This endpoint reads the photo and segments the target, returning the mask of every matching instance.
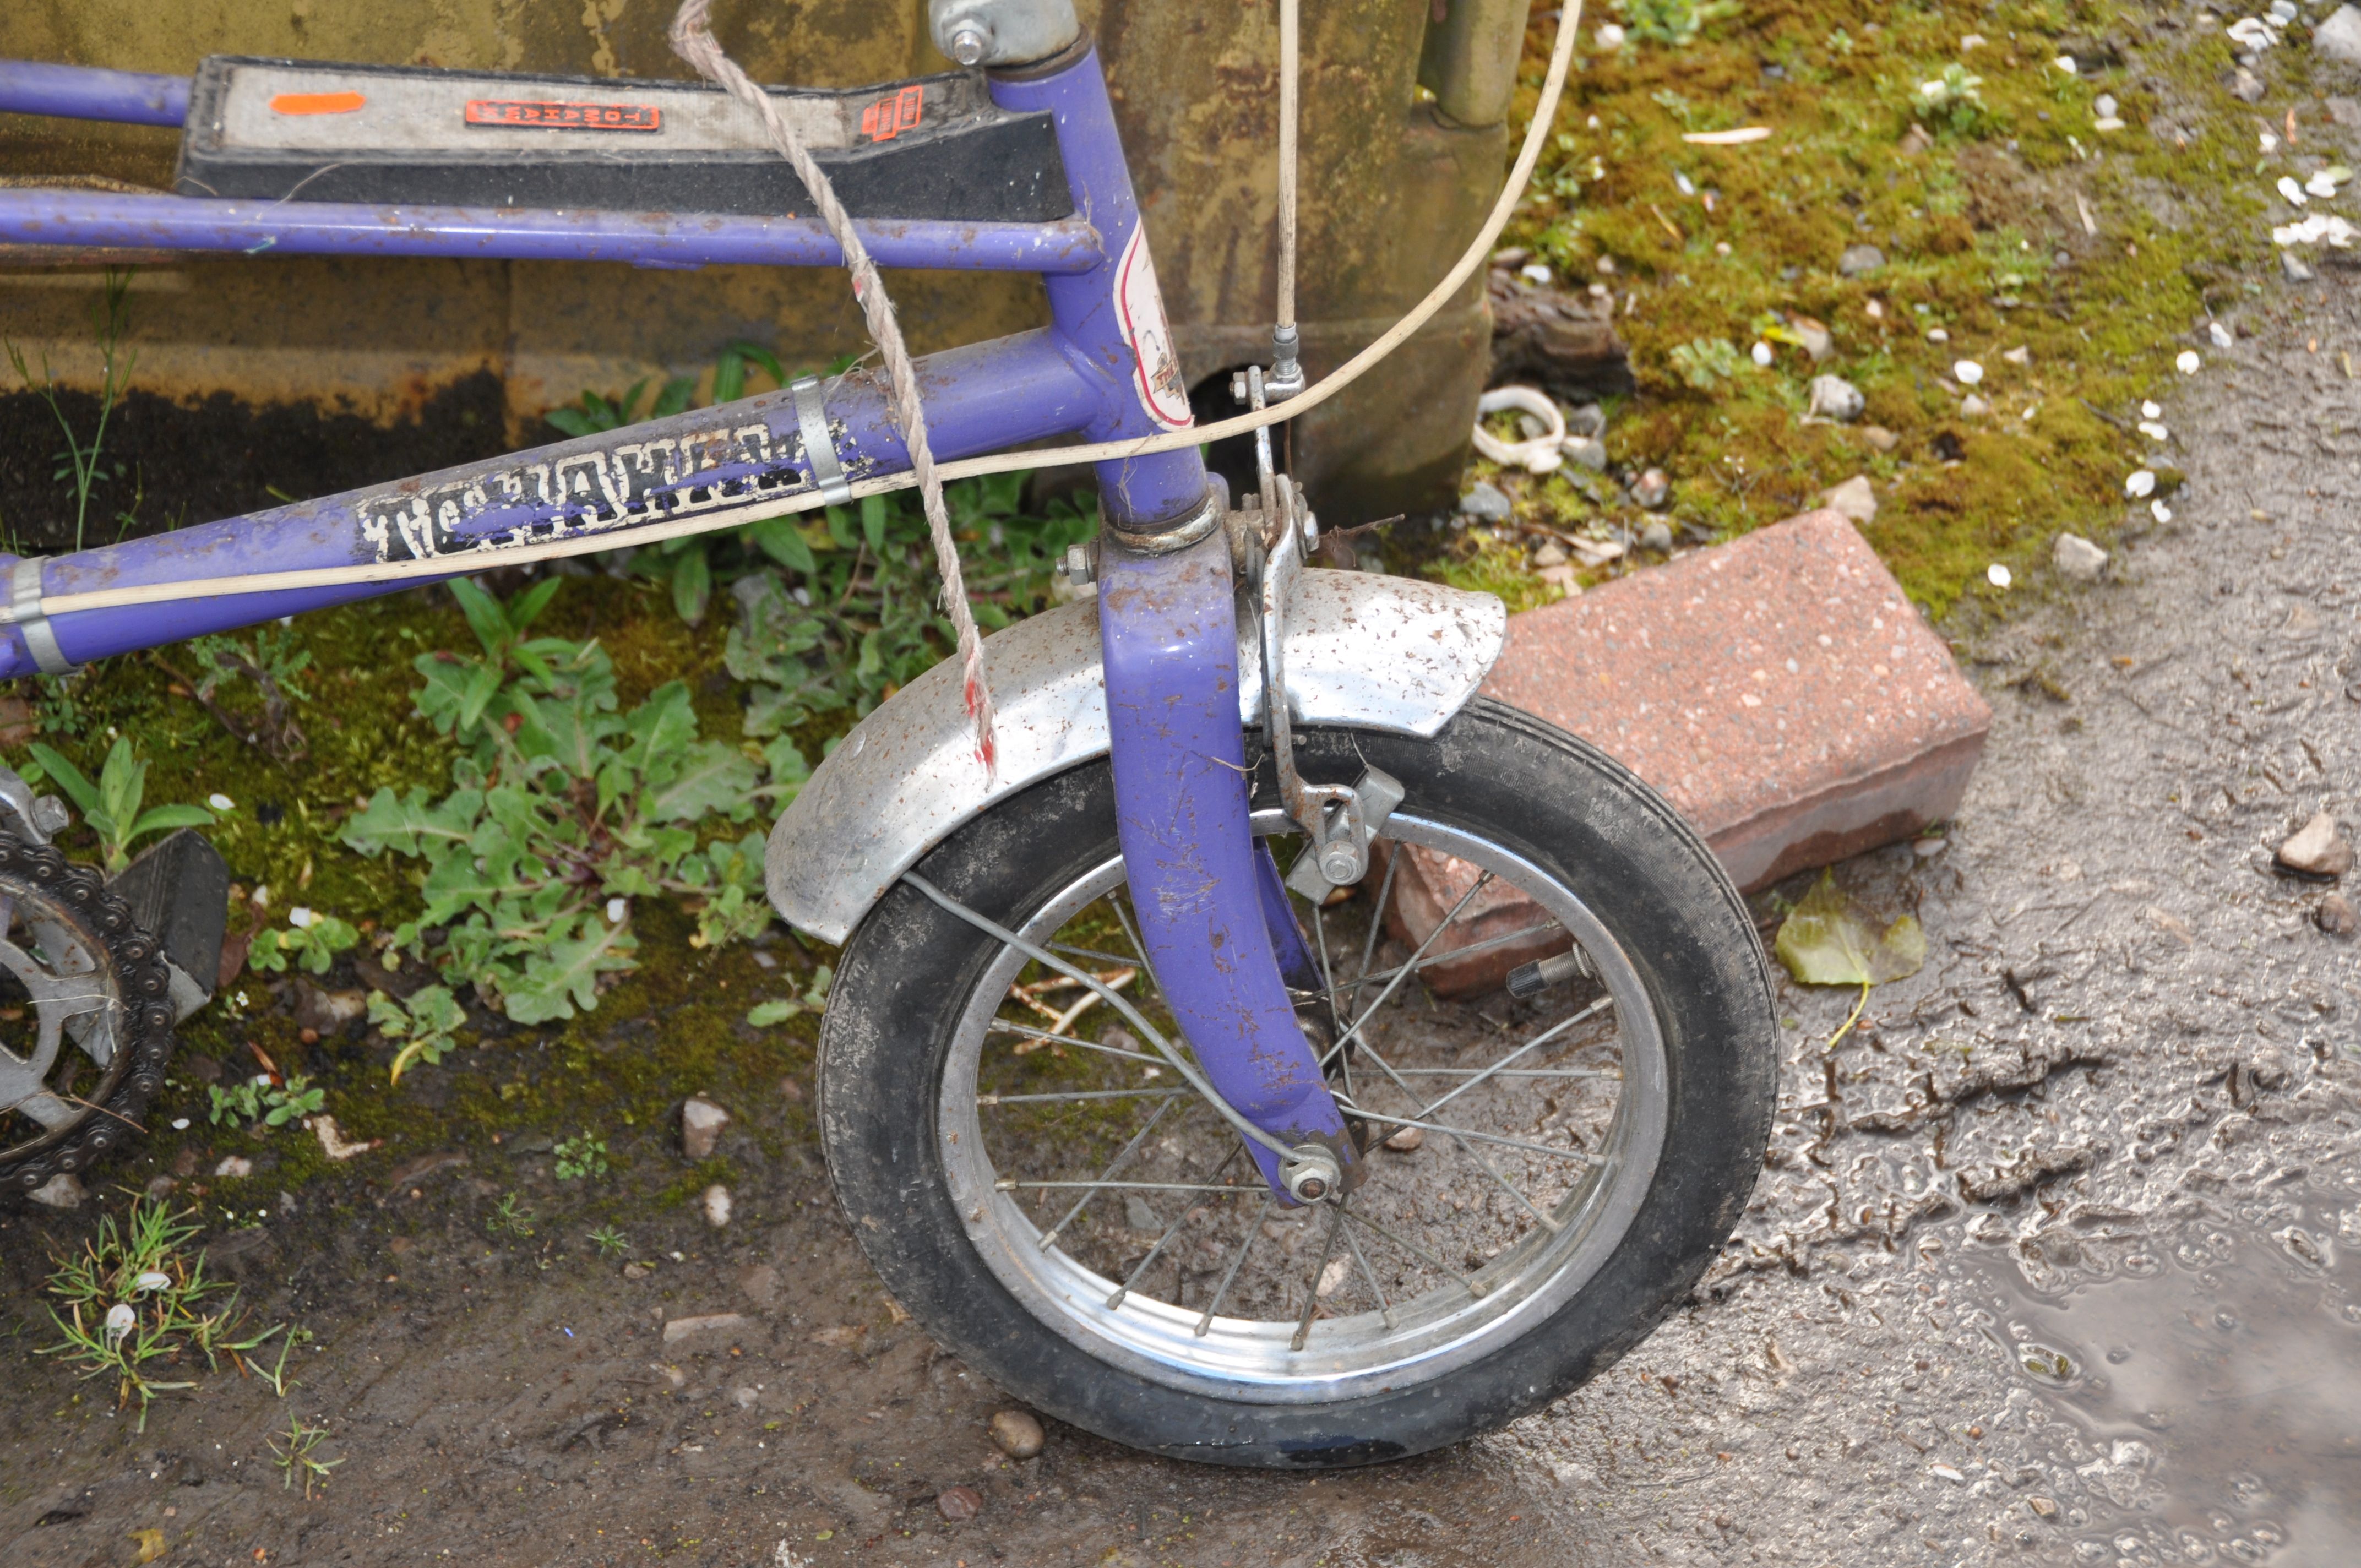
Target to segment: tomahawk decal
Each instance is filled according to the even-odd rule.
[[[393,562],[490,553],[736,508],[814,488],[799,436],[752,423],[687,432],[480,472],[431,489],[373,494],[359,502],[360,532],[378,562]],[[847,468],[865,474],[874,464],[855,460]]]

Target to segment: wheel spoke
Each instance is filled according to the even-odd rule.
[[[1369,979],[1368,970],[1383,925],[1384,914],[1404,847],[1397,842],[1394,854],[1389,855],[1368,931],[1365,935],[1364,948],[1353,987],[1352,1008],[1357,1012],[1364,986]]]
[[[1431,1251],[1400,1235],[1382,1224],[1347,1208],[1340,1208],[1338,1212],[1353,1222],[1363,1226],[1423,1261],[1455,1282],[1471,1296],[1479,1299],[1486,1292],[1477,1283],[1461,1275]]]
[[[1455,1138],[1470,1138],[1596,1167],[1603,1162],[1599,1158],[1578,1150],[1566,1149],[1477,1131],[1386,1115],[1356,1107],[1353,1113],[1366,1119],[1395,1126],[1435,1132]]]
[[[1111,891],[1107,896],[1107,901],[1126,938],[1139,956],[1136,961],[1146,973],[1150,983],[1160,996],[1164,992],[1148,955],[1146,947],[1126,910],[1123,900],[1116,892]]]
[[[1235,1196],[1250,1196],[1268,1190],[1262,1188],[1236,1185],[1217,1185],[1199,1183],[1121,1180],[1089,1181],[1083,1180],[1042,1180],[1003,1178],[994,1181],[994,1190],[1100,1189],[1128,1190],[1187,1191]]]
[[[1423,1107],[1417,1114],[1427,1118],[1445,1104],[1472,1090],[1517,1059],[1610,1006],[1612,997],[1601,997],[1575,1014],[1538,1035],[1468,1080]]]
[[[1067,1045],[1157,1067],[1160,1069],[1168,1064],[1159,1057],[1056,1033],[1008,1020],[994,1018],[986,1025],[987,1030],[1017,1034],[1044,1044]]]
[[[1333,973],[1325,931],[1324,913],[1319,902],[1313,901],[1312,906],[1316,942],[1323,985],[1323,996],[1330,1013],[1333,1025],[1340,1034],[1344,1026],[1337,1003],[1337,989]]]
[[[1347,990],[1357,991],[1368,984],[1389,979],[1407,970],[1416,970],[1459,959],[1529,938],[1536,934],[1550,931],[1551,926],[1536,926],[1478,941],[1419,961],[1366,974],[1336,985],[1334,989],[1340,992]]]
[[[1622,1076],[1620,1071],[1594,1069],[1509,1069],[1403,1066],[1395,1069],[1398,1076],[1405,1079],[1423,1077],[1466,1077],[1479,1075],[1511,1080],[1558,1079],[1620,1081]]]
[[[1205,1336],[1223,1299],[1236,1277],[1259,1234],[1264,1213],[1271,1206],[1266,1190],[1264,1205],[1250,1217],[1243,1237],[1218,1288],[1193,1330],[1195,1336],[1201,1338]]]
[[[1104,1303],[1110,1311],[1118,1308],[1132,1288],[1186,1224],[1194,1210],[1191,1206],[1183,1208],[1182,1212],[1170,1224],[1157,1243]],[[1245,1150],[1244,1144],[1234,1144],[1227,1156],[1211,1175],[1217,1178],[1223,1175]]]
[[[1096,1192],[1104,1188],[1130,1159],[1148,1135],[1171,1108],[1172,1102],[1169,1099],[1158,1106],[1104,1169],[1099,1181],[1079,1197],[1063,1218],[1040,1237],[1039,1249],[1045,1253],[1053,1245],[1058,1236],[1081,1212]]]
[[[1291,1352],[1300,1352],[1304,1348],[1310,1326],[1317,1310],[1320,1299],[1318,1288],[1334,1247],[1342,1224],[1342,1212],[1340,1208],[1333,1210],[1322,1250],[1313,1268],[1307,1289],[1305,1305],[1297,1323],[1290,1346]]]
[[[1012,1094],[988,1093],[979,1095],[975,1102],[980,1106],[1100,1101],[1136,1098],[1180,1098],[1190,1093],[1185,1089],[1144,1088]]]
[[[1394,992],[1411,966],[1407,965],[1395,973],[1375,1002],[1358,1014],[1352,1025],[1333,1047],[1329,1054],[1332,1058],[1355,1037]],[[1442,922],[1428,935],[1411,959],[1412,965],[1455,920],[1476,895],[1493,880],[1493,873],[1486,869]]]
[[[1379,1304],[1381,1322],[1389,1331],[1399,1327],[1399,1318],[1380,1280],[1367,1261],[1356,1234],[1348,1228],[1344,1233],[1345,1239],[1359,1270]],[[1349,1212],[1349,1199],[1339,1202],[1339,1214]]]

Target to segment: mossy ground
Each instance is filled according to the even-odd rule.
[[[1558,287],[1607,291],[1641,390],[1608,406],[1609,460],[1621,470],[1665,469],[1677,538],[1728,538],[1796,513],[1850,475],[1870,476],[1880,508],[1864,532],[1914,599],[1940,620],[1963,604],[1998,608],[1987,567],[2008,565],[2020,586],[2064,530],[2105,542],[2148,514],[2125,503],[2125,476],[2173,462],[2134,431],[2142,400],[2167,395],[2175,356],[2270,272],[2271,182],[2318,165],[2317,104],[2268,123],[2227,90],[2235,47],[2203,12],[2061,0],[1974,6],[1754,0],[1684,48],[1638,40],[1601,55],[1590,31],[1617,14],[1595,3],[1550,145],[1505,239],[1550,269]],[[1468,531],[1424,569],[1507,594],[1514,609],[1558,596],[1519,566],[1551,530],[1629,541],[1645,519],[1611,483],[1598,505],[1567,477],[1506,473],[1479,459],[1471,471],[1510,492],[1518,515],[1503,529]],[[1846,377],[1867,396],[1854,425],[1806,421],[1807,384],[1822,371]],[[1736,351],[1700,388],[1678,373],[1675,349],[1721,341]],[[1796,316],[1826,324],[1835,349],[1818,365],[1776,330]],[[1530,115],[1555,20],[1537,16],[1529,40],[1522,112]],[[1977,78],[1972,106],[1931,106],[1923,84],[1945,79]],[[1840,276],[1839,257],[1859,243],[1878,247],[1885,265],[1861,277]],[[1692,144],[1684,135],[1763,126],[1770,138],[1730,148]],[[1979,364],[1985,412],[1968,415],[1954,365]],[[2114,97],[2121,127],[2099,129],[2093,104]],[[2283,47],[2257,65],[2266,80],[2290,63]],[[1897,438],[1881,452],[1862,433],[1874,424]],[[1748,350],[1769,341],[1774,363],[1758,369]],[[2258,164],[2264,129],[2280,141]]]

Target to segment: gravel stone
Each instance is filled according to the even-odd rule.
[[[2234,96],[2248,104],[2258,103],[2266,92],[2264,82],[2250,71],[2242,66],[2235,71],[2229,90]]]
[[[683,1152],[691,1162],[701,1162],[714,1157],[721,1134],[732,1119],[726,1110],[700,1093],[691,1097],[684,1103],[681,1113],[681,1131]]]
[[[1661,510],[1670,503],[1670,486],[1668,477],[1660,468],[1650,468],[1643,473],[1632,487],[1632,496],[1636,504],[1648,510]]]
[[[1866,244],[1857,244],[1845,248],[1839,258],[1838,270],[1841,276],[1849,278],[1861,277],[1881,269],[1886,264],[1886,258],[1877,247]]]
[[[977,1517],[983,1509],[983,1497],[974,1488],[962,1485],[948,1488],[936,1497],[936,1508],[942,1518],[953,1523],[965,1522]]]
[[[1839,513],[1857,524],[1872,522],[1879,510],[1872,480],[1865,475],[1857,475],[1830,488],[1823,495],[1821,505]]]
[[[2059,574],[2070,580],[2080,583],[2096,582],[2109,560],[2108,553],[2079,535],[2065,532],[2058,537],[2053,549],[2053,562]]]
[[[1511,515],[1512,504],[1505,494],[1488,481],[1477,481],[1459,500],[1458,510],[1462,515],[1488,522],[1506,521]]]
[[[81,1206],[86,1195],[85,1190],[76,1177],[70,1173],[59,1173],[27,1195],[34,1201],[58,1210],[74,1210]]]
[[[2354,864],[2353,846],[2340,835],[2337,820],[2332,814],[2324,811],[2317,813],[2303,828],[2285,840],[2277,850],[2276,861],[2281,868],[2303,876],[2331,879],[2343,876]]]
[[[1010,1407],[997,1411],[989,1419],[988,1432],[994,1443],[1005,1453],[1017,1460],[1031,1459],[1041,1453],[1046,1442],[1046,1434],[1038,1420],[1028,1411]]]
[[[1847,423],[1858,419],[1865,408],[1865,398],[1861,389],[1842,378],[1831,375],[1822,375],[1814,378],[1809,386],[1807,408],[1808,413]]]
[[[2361,9],[2346,4],[2313,32],[2312,46],[2315,53],[2348,65],[2361,65]]]
[[[2356,930],[2356,914],[2353,903],[2342,893],[2331,893],[2323,898],[2314,913],[2314,922],[2323,933],[2335,938],[2351,938]]]

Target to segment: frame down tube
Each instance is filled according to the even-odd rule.
[[[1357,1153],[1293,1010],[1263,905],[1264,857],[1252,837],[1239,697],[1235,600],[1221,494],[1192,448],[1097,465],[1106,531],[1101,541],[1100,624],[1119,837],[1142,940],[1160,990],[1214,1088],[1246,1118],[1290,1146],[1319,1146],[1334,1156],[1346,1190],[1358,1182]],[[1052,113],[1078,210],[1101,232],[1106,261],[1088,271],[1044,279],[1055,323],[1070,346],[1132,394],[1115,393],[1093,440],[1151,434],[1189,425],[1190,409],[1098,60],[1089,42],[1038,69],[993,78],[994,98],[1005,108]],[[1254,1144],[1246,1146],[1279,1201],[1292,1206],[1276,1156]]]

